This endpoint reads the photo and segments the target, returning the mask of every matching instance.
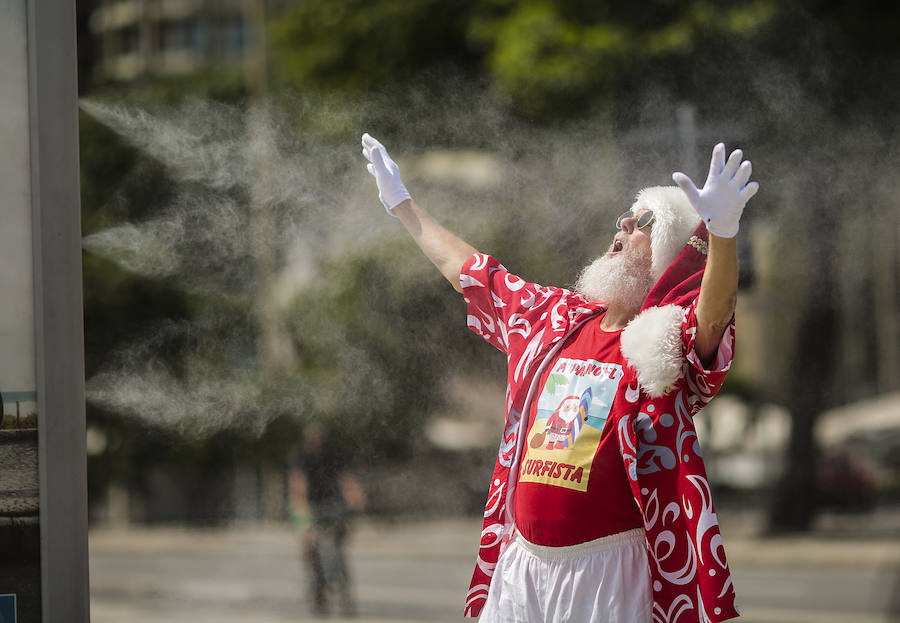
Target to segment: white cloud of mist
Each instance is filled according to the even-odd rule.
[[[303,414],[307,400],[303,387],[292,378],[290,382],[277,378],[261,379],[253,352],[242,339],[222,339],[208,326],[192,325],[185,322],[167,322],[157,327],[149,334],[131,341],[127,348],[118,351],[99,373],[88,380],[86,388],[89,401],[100,407],[195,436],[203,436],[234,427],[260,435],[270,420],[282,414]],[[183,354],[174,362],[166,359],[163,353],[182,344]]]
[[[334,108],[304,101],[250,108],[200,101],[149,111],[93,101],[81,102],[84,110],[122,135],[127,141],[165,165],[175,181],[174,199],[145,221],[120,224],[85,237],[84,246],[143,276],[163,277],[187,291],[235,298],[249,304],[262,295],[281,314],[310,287],[327,281],[326,266],[342,257],[390,246],[397,280],[441,279],[409,241],[399,223],[385,214],[359,152],[359,135],[367,130],[386,144],[414,198],[445,225],[482,251],[493,252],[491,240],[516,240],[515,261],[500,257],[510,268],[535,281],[572,283],[582,267],[611,243],[614,217],[628,207],[640,187],[669,182],[671,170],[688,170],[701,182],[712,145],[718,140],[747,149],[762,189],[747,210],[748,222],[764,217],[783,229],[817,232],[824,226],[816,219],[793,217],[783,207],[803,201],[810,166],[842,150],[863,158],[870,146],[852,143],[853,132],[836,124],[822,128],[819,147],[782,145],[774,136],[744,144],[757,130],[759,120],[737,110],[714,119],[696,113],[695,163],[682,163],[686,153],[676,119],[681,102],[665,89],[651,89],[627,127],[618,128],[604,115],[541,128],[516,118],[488,93],[456,84],[429,100],[415,104],[424,110],[399,110],[406,93],[383,94]],[[177,374],[160,362],[158,341],[138,339],[89,382],[89,398],[96,403],[179,428],[194,420],[201,431],[241,424],[243,414],[280,400],[278,392],[266,392],[258,358],[244,334],[230,349],[234,356],[214,355],[209,343],[228,335],[210,307],[196,321],[212,327],[190,329],[198,347],[189,352]],[[797,107],[810,98],[793,84],[790,73],[768,67],[769,79],[750,76],[743,88],[768,105],[766,121],[790,124],[804,114]],[[838,197],[852,200],[852,188],[865,185],[868,173],[849,167],[829,181]],[[264,293],[255,271],[265,256],[273,261],[274,273]],[[253,204],[271,207],[271,228],[254,227]],[[301,415],[309,405],[287,392],[289,410]],[[300,132],[300,126],[330,126],[338,130]],[[335,331],[337,344],[341,328],[316,328]],[[812,101],[810,114],[822,113]],[[801,262],[796,270],[815,270]]]
[[[152,112],[102,103],[91,100],[81,100],[83,110],[121,135],[130,143],[167,166],[172,174],[181,182],[198,182],[213,190],[223,191],[254,186],[261,174],[265,176],[264,200],[270,202],[286,202],[301,204],[314,198],[309,194],[310,182],[307,169],[296,165],[297,145],[290,145],[293,134],[285,120],[276,118],[268,106],[244,108],[203,100],[191,100],[180,106]]]
[[[283,315],[308,286],[329,279],[322,271],[331,261],[394,241],[402,241],[413,255],[398,261],[396,277],[410,282],[439,277],[411,245],[397,221],[385,216],[358,150],[359,133],[369,130],[385,141],[415,198],[453,231],[480,247],[490,232],[517,222],[532,244],[541,244],[570,264],[570,278],[613,234],[612,219],[631,198],[621,190],[619,157],[605,121],[592,120],[555,128],[537,128],[514,118],[488,94],[465,89],[452,90],[427,116],[413,115],[392,134],[380,134],[365,119],[375,105],[387,110],[396,105],[387,98],[363,105],[357,114],[314,109],[302,101],[288,112],[271,104],[250,108],[195,100],[179,106],[144,110],[90,100],[82,102],[83,110],[120,134],[128,142],[164,165],[175,182],[174,199],[145,221],[122,223],[85,237],[84,246],[143,276],[161,277],[188,292],[236,299],[249,304],[240,330],[228,332],[228,319],[216,317],[215,304],[198,311],[193,326],[178,326],[192,340],[174,371],[166,355],[173,326],[159,326],[154,336],[134,339],[88,382],[88,398],[95,404],[177,429],[205,433],[232,426],[257,426],[282,407],[301,418],[308,405],[293,391],[263,391],[269,380],[250,336],[265,307]],[[360,125],[345,139],[312,132],[300,134],[297,115],[317,115],[311,126],[334,114],[340,126]],[[269,261],[274,271],[264,291],[258,277],[259,263]],[[269,227],[258,227],[253,206],[268,205]],[[338,344],[341,327],[317,328],[334,332]],[[351,356],[350,350],[337,354],[340,362]],[[370,377],[385,373],[371,366]],[[260,420],[253,423],[245,417],[250,413]]]
[[[215,275],[225,272],[232,262],[250,257],[251,249],[246,209],[227,196],[209,197],[183,194],[176,204],[160,210],[158,216],[140,223],[124,223],[87,236],[83,240],[84,248],[111,258],[131,272],[148,277],[181,276],[183,287],[200,291],[221,287],[224,274]]]

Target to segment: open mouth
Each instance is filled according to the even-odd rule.
[[[617,253],[615,252],[619,252],[623,249],[623,245],[622,241],[617,239],[618,240],[615,240],[612,248],[612,252]]]

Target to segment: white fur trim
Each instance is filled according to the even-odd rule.
[[[656,218],[651,230],[652,264],[651,268],[654,279],[659,279],[687,242],[699,224],[701,219],[691,205],[683,191],[677,186],[659,186],[642,189],[637,195],[631,210],[637,215],[642,207],[653,210]]]
[[[681,376],[683,359],[681,331],[684,309],[676,304],[649,308],[631,320],[621,334],[621,351],[623,355],[637,372],[637,380],[643,391],[651,397],[658,397],[668,393]]]

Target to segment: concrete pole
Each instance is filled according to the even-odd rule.
[[[81,253],[75,3],[70,0],[27,0],[30,152],[36,363],[36,394],[38,411],[40,523],[41,623],[89,623],[89,616],[83,318]]]
[[[880,213],[878,225],[870,228],[872,233],[874,305],[877,357],[877,388],[880,393],[890,392],[900,389],[900,311],[897,304],[898,294],[898,238],[900,238],[900,221],[895,210],[888,208]]]
[[[248,113],[248,132],[254,176],[250,194],[254,253],[256,260],[258,286],[257,295],[257,315],[260,331],[258,348],[263,374],[284,372],[292,368],[296,361],[293,345],[275,301],[274,286],[278,269],[277,248],[275,244],[276,233],[273,221],[271,187],[271,170],[270,163],[275,142],[271,120],[266,100],[268,89],[265,26],[265,0],[244,0],[244,17],[247,28],[246,54],[245,61],[247,82],[251,96],[251,104]]]
[[[261,373],[264,377],[277,376],[290,372],[296,364],[297,356],[275,296],[275,286],[279,268],[277,233],[274,221],[271,165],[276,139],[267,100],[268,90],[268,79],[265,30],[266,26],[265,0],[244,0],[243,10],[246,27],[245,72],[251,103],[248,111],[247,126],[251,163],[254,173],[250,190],[252,246],[256,264],[257,289],[256,296],[256,317],[259,329],[257,348]],[[257,459],[251,486],[235,493],[254,500],[254,515],[260,519],[282,519],[284,510],[266,502],[283,489],[284,474],[268,472],[266,466]],[[237,464],[239,476],[246,467]],[[249,485],[246,472],[243,481]]]

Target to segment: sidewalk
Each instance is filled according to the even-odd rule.
[[[732,565],[843,566],[900,569],[900,524],[897,537],[858,535],[852,539],[814,532],[809,534],[787,537],[761,538],[750,535],[739,527],[732,532],[727,523],[723,527],[726,552]],[[283,555],[285,548],[295,548],[295,536],[287,524],[275,523],[270,524],[250,523],[226,528],[197,529],[178,526],[170,527],[95,528],[90,533],[90,552],[132,552],[193,551],[199,553],[226,549],[236,555],[270,553]],[[476,517],[440,520],[402,520],[390,522],[362,519],[356,522],[349,547],[350,556],[415,559],[441,558],[473,561],[482,524]]]
[[[765,538],[760,536],[762,517],[758,514],[721,511],[719,515],[727,555],[731,566],[801,566],[894,569],[900,571],[900,509],[890,508],[867,514],[853,515],[822,514],[816,522],[814,529],[807,534]]]
[[[253,524],[219,529],[158,528],[96,529],[90,533],[92,612],[93,623],[146,623],[164,620],[173,623],[274,623],[309,620],[296,536],[285,524]],[[852,620],[856,623],[881,623],[891,620],[877,610],[861,612],[852,608],[884,608],[861,603],[855,606],[847,600],[859,593],[888,594],[895,588],[893,573],[900,570],[900,540],[885,538],[847,540],[822,535],[768,540],[755,539],[735,528],[732,535],[724,524],[726,550],[746,607],[742,623],[775,621],[792,622]],[[480,532],[478,518],[385,522],[358,520],[348,550],[360,610],[359,623],[379,623],[389,621],[464,621],[460,615]],[[799,588],[789,588],[791,578],[801,578]],[[834,594],[834,607],[822,600]]]

